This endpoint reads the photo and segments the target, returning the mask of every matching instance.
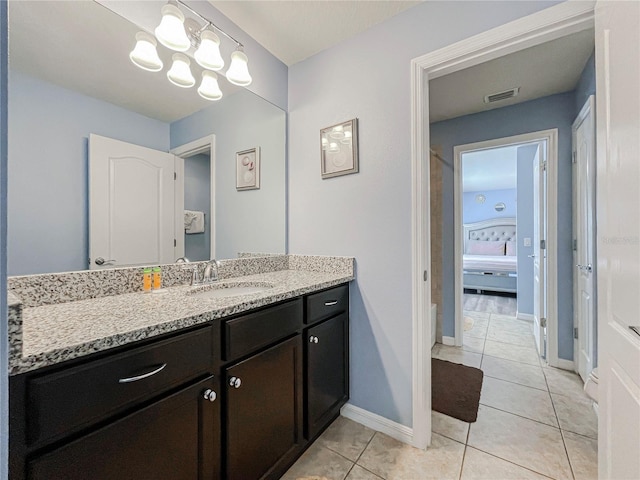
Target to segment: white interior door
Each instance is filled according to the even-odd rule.
[[[599,432],[598,439],[599,479],[640,479],[640,335],[630,327],[640,328],[640,56],[638,48],[640,44],[640,2],[600,1],[596,4],[595,19],[596,40],[597,168],[597,235],[598,308]]]
[[[171,154],[92,134],[90,134],[89,144],[89,269],[96,269],[112,267],[172,263],[179,257],[175,249],[176,230],[177,212],[183,210],[180,198],[175,193],[175,169],[176,157]]]
[[[581,111],[573,125],[574,184],[573,188],[574,220],[574,291],[574,326],[578,329],[575,348],[577,369],[585,383],[593,368],[593,354],[595,350],[594,333],[595,307],[595,191],[595,150],[594,97],[591,96]]]
[[[544,191],[546,183],[545,178],[544,153],[541,145],[539,145],[533,161],[533,167],[534,171],[533,178],[534,231],[533,238],[533,257],[534,297],[534,334],[536,346],[541,357],[546,355],[546,327],[544,318],[546,318],[545,283],[546,250],[542,248],[542,242],[545,237],[545,198]]]

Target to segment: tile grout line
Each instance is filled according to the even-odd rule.
[[[576,478],[571,461],[569,456],[564,434],[561,427],[559,428],[566,457],[568,462],[571,474],[574,479]],[[552,397],[548,381],[546,375],[543,370],[543,373],[547,387],[548,394],[551,400],[552,407],[558,423],[559,427],[562,426],[561,425],[555,404]]]
[[[462,472],[463,474],[464,463],[466,456],[467,449],[468,447],[465,442],[464,448],[463,455],[460,467],[459,475],[458,476],[458,480],[462,480]]]
[[[493,406],[481,403],[479,404],[483,406],[489,408],[521,418],[527,420],[558,430],[562,429],[558,426],[550,425],[541,421],[529,418],[522,415],[498,408]]]
[[[468,445],[469,448],[479,451],[485,454],[503,461],[537,474],[553,480],[556,480],[550,476],[514,462],[514,461],[506,459],[495,454],[484,450],[478,447],[474,446]]]

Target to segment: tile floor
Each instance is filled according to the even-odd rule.
[[[475,320],[473,327],[465,333],[462,349],[436,344],[432,353],[433,357],[481,368],[485,373],[477,422],[469,424],[436,412],[432,414],[433,443],[426,451],[418,450],[343,417],[338,418],[282,478],[292,480],[318,477],[333,480],[369,480],[486,479],[490,480],[533,479],[597,479],[597,420],[590,402],[582,390],[582,381],[573,373],[544,366],[538,358],[531,332],[531,325],[512,316],[482,312],[464,312]]]

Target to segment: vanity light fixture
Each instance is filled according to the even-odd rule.
[[[352,139],[352,132],[347,130],[348,131],[344,131],[344,138],[343,138],[339,141],[343,144],[347,145],[351,143]]]
[[[134,49],[130,54],[131,61],[137,66],[145,70],[155,72],[162,70],[163,64],[159,57],[156,49],[157,43],[155,38],[146,32],[138,32],[136,35],[136,44]]]
[[[218,71],[225,67],[225,62],[220,52],[220,37],[212,30],[214,29],[235,43],[237,48],[231,55],[231,63],[226,73],[227,80],[236,85],[245,87],[253,83],[248,68],[248,59],[243,50],[243,45],[206,18],[180,0],[170,0],[161,10],[162,16],[161,23],[154,29],[155,37],[146,32],[139,32],[136,36],[136,44],[129,56],[132,62],[141,69],[154,72],[162,70],[163,64],[156,50],[157,44],[156,39],[164,46],[177,52],[187,52],[190,48],[194,47],[193,57],[199,66],[205,69],[202,75],[202,82],[198,90],[201,97],[213,101],[218,100],[223,96],[213,71]],[[190,60],[184,53],[173,54],[173,63],[166,76],[172,83],[183,88],[190,88],[196,83],[190,69]],[[180,7],[187,10],[204,22],[204,27],[194,18],[186,18]]]
[[[344,138],[345,136],[344,129],[342,125],[338,125],[334,127],[333,128],[329,134],[332,138],[340,140]]]
[[[181,53],[175,53],[172,57],[173,63],[170,69],[167,73],[167,78],[176,86],[184,88],[189,88],[195,85],[195,79],[192,74],[190,68],[190,61],[188,57]]]
[[[223,95],[218,84],[217,75],[213,72],[206,70],[202,72],[202,79],[201,84],[197,91],[199,95],[203,98],[207,100],[214,101],[221,99]]]
[[[340,148],[337,143],[333,142],[332,142],[329,144],[329,148],[326,150],[330,153],[338,153],[340,150]]]

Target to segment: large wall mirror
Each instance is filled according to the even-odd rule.
[[[101,239],[107,246],[119,234],[144,225],[152,209],[166,210],[174,231],[184,256],[194,260],[233,258],[240,253],[285,253],[286,211],[286,112],[247,90],[228,83],[223,75],[217,75],[224,98],[213,103],[198,96],[195,87],[184,89],[172,85],[165,76],[173,51],[159,47],[158,52],[166,68],[156,74],[139,69],[128,59],[140,27],[100,3],[92,1],[9,1],[10,54],[9,59],[8,274],[17,275],[105,268],[94,264],[98,255],[118,266],[155,263],[151,257],[144,257],[159,245],[159,228],[149,228],[137,234],[125,251],[92,252],[92,240]],[[177,151],[181,156],[182,175],[172,197],[164,190],[162,200],[148,194],[150,183],[112,162],[102,176],[120,180],[106,189],[99,206],[110,215],[116,207],[130,215],[111,216],[111,230],[92,230],[92,205],[97,189],[91,186],[97,171],[90,162],[91,138],[99,137],[171,155]],[[236,153],[255,148],[260,151],[260,189],[236,190]],[[204,227],[185,234],[184,210],[204,213]],[[135,2],[160,20],[163,1]],[[114,192],[126,184],[133,196],[127,201],[114,199]],[[199,81],[202,69],[192,60],[193,76]],[[139,257],[126,257],[136,251],[142,252]],[[126,158],[116,152],[110,158]]]

